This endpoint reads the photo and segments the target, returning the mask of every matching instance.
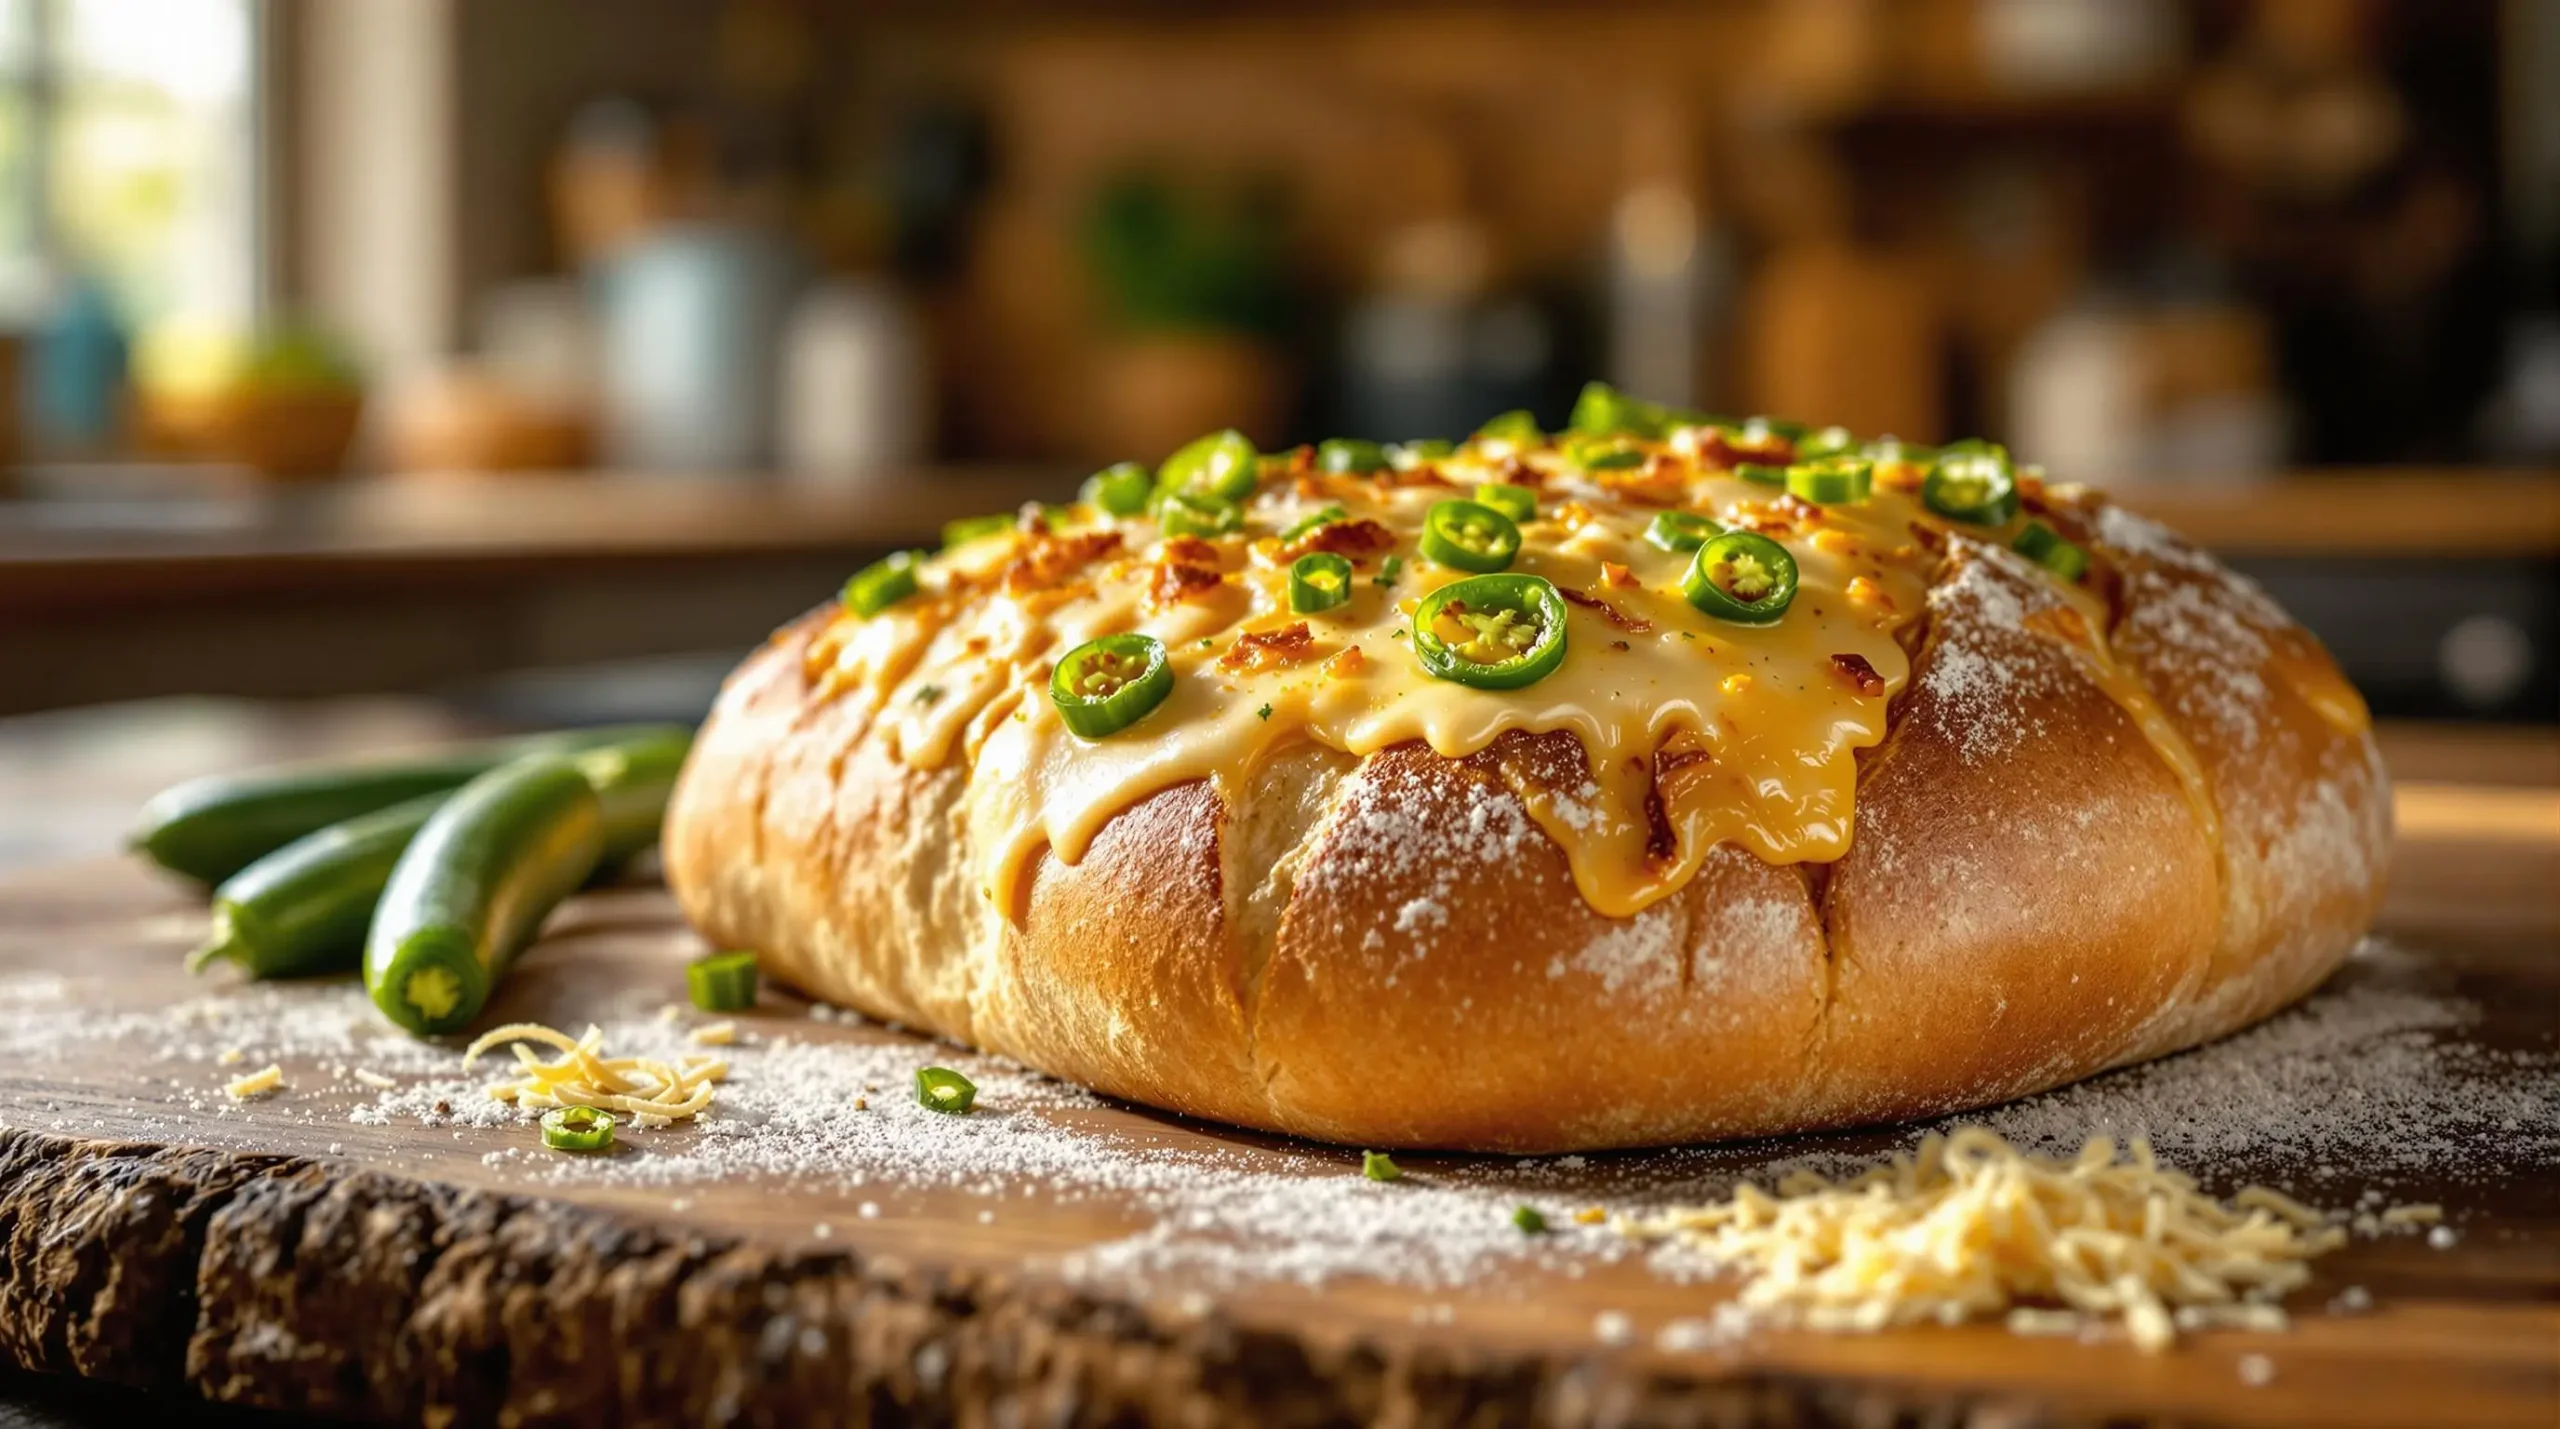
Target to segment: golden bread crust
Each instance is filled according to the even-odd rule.
[[[715,944],[759,948],[772,975],[815,996],[970,1043],[1109,1093],[1189,1114],[1351,1144],[1545,1152],[1772,1133],[1941,1113],[2011,1098],[2228,1033],[2303,995],[2345,958],[2377,906],[2389,834],[2387,783],[2369,733],[2322,702],[2341,686],[2325,654],[2251,585],[2141,518],[2065,491],[2048,515],[2099,558],[2115,616],[2110,632],[2078,631],[2047,583],[2008,550],[1955,538],[1934,572],[1911,679],[1882,744],[1861,754],[1854,840],[1837,864],[1778,866],[1720,844],[1687,886],[1630,919],[1596,914],[1512,785],[1579,779],[1582,749],[1570,734],[1510,734],[1465,760],[1402,744],[1361,759],[1306,743],[1283,749],[1226,798],[1199,780],[1158,791],[1111,817],[1077,863],[1037,853],[1018,910],[997,910],[979,889],[965,759],[918,769],[884,747],[862,693],[824,693],[805,671],[823,611],[784,629],[734,675],[698,743],[667,820],[667,875],[686,912]],[[2131,682],[2192,750],[2202,783],[2184,780],[2107,679]]]

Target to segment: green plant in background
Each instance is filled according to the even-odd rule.
[[[1097,191],[1084,228],[1084,249],[1114,323],[1127,330],[1230,333],[1269,338],[1283,332],[1291,305],[1282,256],[1285,239],[1280,191],[1268,182],[1248,182],[1217,189],[1186,187],[1158,173],[1128,172],[1104,182]]]

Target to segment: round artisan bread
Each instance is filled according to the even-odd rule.
[[[1546,1152],[1761,1134],[1928,1115],[1997,1102],[2228,1033],[2303,995],[2344,958],[2376,909],[2389,837],[2387,783],[2369,734],[2323,695],[2344,688],[2323,652],[2253,586],[2142,518],[2066,490],[2045,514],[2095,555],[2114,619],[2097,642],[2191,748],[2201,779],[2188,782],[2094,671],[2051,584],[2005,548],[1954,537],[1937,564],[1887,738],[1861,755],[1852,846],[1836,864],[1777,866],[1720,844],[1685,888],[1628,919],[1588,907],[1557,848],[1488,761],[1567,787],[1587,777],[1571,734],[1506,734],[1504,747],[1456,760],[1407,743],[1361,758],[1302,742],[1265,761],[1232,799],[1197,781],[1164,789],[1113,815],[1075,865],[1040,853],[1017,924],[976,893],[965,759],[913,768],[868,733],[875,713],[858,695],[823,698],[803,670],[824,613],[787,628],[736,673],[697,742],[665,830],[668,877],[687,913],[714,943],[758,948],[779,981],[1144,1104],[1276,1131],[1364,1145]]]

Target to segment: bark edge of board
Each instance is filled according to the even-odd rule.
[[[1594,1353],[1559,1356],[1430,1341],[1319,1343],[1209,1315],[1164,1316],[1037,1278],[936,1269],[887,1254],[777,1251],[726,1236],[688,1234],[604,1211],[405,1178],[298,1157],[83,1140],[0,1126],[0,1358],[18,1367],[238,1405],[376,1422],[445,1424],[1208,1423],[1689,1423],[1798,1425],[1889,1422],[1989,1407],[1996,1400],[1939,1386],[1839,1383],[1702,1360],[1698,1375],[1666,1374]]]

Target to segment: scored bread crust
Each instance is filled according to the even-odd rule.
[[[2230,1033],[2306,994],[2345,958],[2378,906],[2390,831],[2388,783],[2370,734],[2313,698],[2329,658],[2253,585],[2141,517],[2066,490],[2045,515],[2095,555],[2114,615],[2104,643],[2193,751],[2220,836],[2211,837],[2186,783],[2045,613],[2063,604],[2041,575],[2008,551],[1956,536],[1935,571],[1911,675],[1881,745],[1861,752],[1852,846],[1836,864],[1773,866],[1730,844],[1715,848],[1690,884],[1632,918],[1604,918],[1583,902],[1564,859],[1483,754],[1453,760],[1411,743],[1361,758],[1305,742],[1265,760],[1231,804],[1198,780],[1158,791],[1108,819],[1079,863],[1037,854],[1016,924],[975,889],[987,831],[966,826],[967,759],[912,768],[868,732],[875,711],[858,690],[821,698],[804,657],[828,610],[789,625],[736,671],[697,741],[665,824],[666,874],[687,915],[715,945],[757,948],[774,977],[813,996],[936,1033],[1114,1095],[1200,1117],[1345,1143],[1531,1153],[1656,1144],[1912,1118],[1992,1104]],[[1584,755],[1572,734],[1512,734],[1502,754],[1561,786],[1584,780]]]

